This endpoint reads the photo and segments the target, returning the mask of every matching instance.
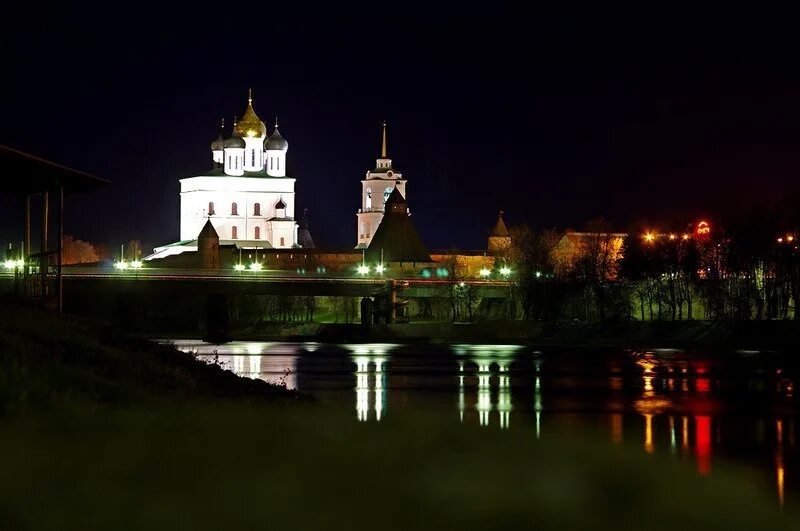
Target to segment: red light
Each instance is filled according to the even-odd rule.
[[[711,228],[710,223],[702,219],[697,225],[695,231],[698,236],[710,236]]]
[[[698,472],[702,475],[707,475],[711,470],[711,457],[712,453],[711,444],[711,418],[708,416],[695,416],[696,438],[696,452]]]

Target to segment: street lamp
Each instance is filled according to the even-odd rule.
[[[134,269],[140,269],[143,267],[143,263],[139,260],[135,260],[130,263],[130,267]]]
[[[368,265],[363,264],[359,266],[357,270],[360,275],[364,275],[368,274],[370,269]]]
[[[382,274],[385,270],[385,266],[382,264],[378,264],[375,269],[377,273]]]
[[[244,264],[238,263],[234,265],[234,270],[240,272],[245,270],[246,268]]]
[[[5,268],[8,269],[14,269],[16,266],[17,268],[17,262],[13,260],[6,260],[4,264]]]
[[[128,269],[129,265],[128,263],[123,260],[117,262],[115,262],[114,266],[115,268],[120,270],[124,270]]]
[[[482,268],[479,272],[479,274],[480,276],[485,278],[490,276],[491,275],[491,271],[490,270],[486,268]]]
[[[250,264],[250,269],[253,271],[258,271],[262,270],[262,264],[259,262],[254,262]]]
[[[511,274],[511,270],[509,267],[505,266],[504,266],[500,269],[501,276],[502,275],[505,277],[509,276]]]

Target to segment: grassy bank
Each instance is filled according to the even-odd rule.
[[[405,418],[389,417],[381,424],[356,422],[352,415],[303,405],[282,409],[267,405],[259,408],[201,407],[95,413],[91,415],[38,416],[0,425],[0,521],[5,529],[364,529],[703,529],[796,529],[796,512],[788,506],[782,516],[772,493],[759,488],[752,474],[715,464],[713,476],[701,477],[693,472],[691,465],[573,432],[550,430],[539,442],[529,427],[502,431],[448,423],[421,415]]]
[[[259,381],[240,379],[231,373],[198,361],[191,355],[180,352],[172,348],[122,334],[109,327],[99,326],[89,321],[67,317],[59,319],[50,313],[22,306],[1,304],[0,309],[0,405],[5,412],[27,407],[52,407],[71,403],[86,404],[128,405],[149,403],[214,402],[227,399],[263,401],[294,394]]]

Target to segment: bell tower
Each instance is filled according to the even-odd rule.
[[[376,160],[375,170],[367,171],[362,183],[361,207],[357,214],[357,249],[367,248],[383,217],[386,202],[394,189],[397,188],[402,195],[406,197],[406,180],[402,178],[402,174],[393,167],[392,160],[388,154],[387,131],[387,124],[384,120],[381,131],[381,143],[380,156]]]

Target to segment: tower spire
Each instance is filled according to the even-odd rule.
[[[275,120],[275,128],[277,131],[278,125],[278,118],[276,115]]]
[[[252,88],[249,88],[248,91],[248,103],[251,104],[252,104]]]
[[[381,158],[387,158],[387,135],[386,128],[387,124],[385,119],[382,124],[382,141]]]

